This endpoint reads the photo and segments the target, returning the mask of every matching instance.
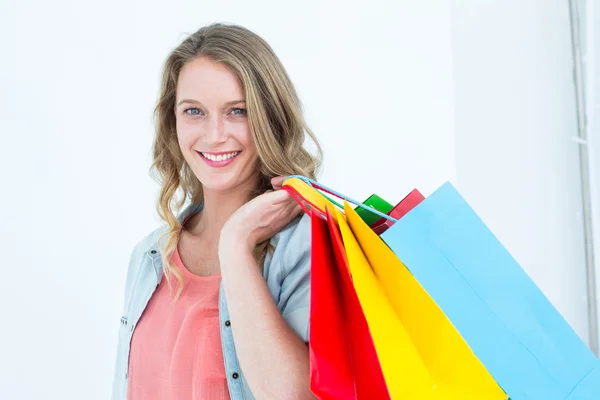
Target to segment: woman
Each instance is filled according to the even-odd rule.
[[[166,226],[153,232],[136,245],[131,256],[126,281],[124,313],[121,321],[113,399],[310,399],[308,336],[309,311],[310,223],[281,185],[284,176],[298,174],[314,178],[320,162],[320,147],[304,121],[296,92],[284,68],[267,43],[247,29],[234,25],[214,24],[201,29],[184,40],[169,56],[165,63],[159,100],[156,109],[156,131],[153,167],[160,175],[162,186],[157,209]],[[316,144],[317,156],[313,156],[302,147],[307,134]],[[182,208],[186,198],[191,202],[182,212],[173,211]]]

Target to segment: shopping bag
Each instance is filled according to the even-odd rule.
[[[319,400],[356,399],[355,380],[350,356],[346,325],[344,302],[339,275],[333,253],[327,223],[319,214],[311,213],[311,232],[310,317],[309,332],[310,386],[311,390]]]
[[[513,400],[530,399],[550,400],[577,399],[600,399],[600,362],[520,266],[451,184],[446,183],[380,236],[402,261],[444,312],[496,380]]]
[[[502,388],[514,399],[600,399],[600,362],[487,227],[450,183],[446,183],[380,236],[402,261],[443,311]]]
[[[334,207],[326,207],[326,217],[334,255],[338,268],[344,302],[344,313],[347,323],[346,332],[349,338],[349,350],[352,362],[356,385],[357,399],[362,400],[382,400],[391,399],[376,351],[372,336],[353,284],[344,247],[340,233],[337,227],[336,218],[332,215]]]
[[[431,381],[441,396],[434,398],[487,399],[504,399],[508,397],[500,387],[441,310],[400,260],[389,248],[356,214],[349,204],[345,203],[346,218],[353,234],[373,270],[396,314],[407,331],[411,341],[410,345],[416,348],[428,371]],[[424,395],[431,393],[423,391]]]
[[[373,208],[383,213],[388,214],[393,210],[394,206],[376,194],[371,194],[363,203],[371,208],[357,207],[355,210],[360,217],[364,220],[367,225],[375,224],[378,221],[379,217],[371,212],[370,209]]]
[[[346,214],[353,225],[360,226],[362,243],[358,241],[347,222],[345,216],[336,210],[337,218],[328,218],[331,236],[336,237],[338,233],[335,221],[339,227],[353,285],[367,321],[391,398],[427,399],[507,399],[506,395],[498,386],[439,309],[397,258],[346,202]],[[289,181],[283,185],[293,187],[297,195],[309,197],[311,189],[302,182]],[[370,258],[366,256],[362,249],[364,243],[368,243]],[[376,262],[377,266],[373,272],[371,261]],[[365,232],[371,235],[368,239],[364,239]]]
[[[416,189],[414,189],[394,207],[391,211],[387,212],[389,216],[396,220],[400,219],[414,207],[424,200],[424,196]],[[379,218],[375,223],[370,224],[372,229],[376,234],[380,235],[394,223],[392,220],[384,218]],[[368,209],[363,209],[373,215]],[[366,222],[365,218],[362,219]]]
[[[311,389],[324,396],[337,394],[324,388],[328,383],[327,379],[331,379],[331,385],[335,387],[348,381],[343,376],[337,377],[331,375],[327,378],[320,378],[321,371],[317,370],[322,362],[314,357],[324,354],[319,350],[325,347],[313,341],[322,335],[320,330],[325,329],[347,336],[348,351],[351,362],[357,400],[386,400],[390,398],[368,325],[359,302],[350,277],[345,252],[339,231],[332,229],[336,224],[337,213],[332,213],[333,206],[328,198],[314,190],[299,192],[288,182],[281,185],[311,217],[312,223],[318,218],[326,220],[330,227],[329,231],[330,243],[333,248],[334,258],[342,299],[335,302],[342,303],[343,318],[346,324],[343,330],[329,324],[323,327],[323,319],[319,318],[316,326],[311,322],[309,347],[317,345],[316,354],[313,350],[311,364]],[[315,269],[322,265],[321,259],[311,250],[311,275],[315,274]],[[321,305],[318,301],[311,301],[311,313]],[[324,245],[323,240],[311,243],[318,249]],[[315,289],[311,284],[311,298]],[[331,260],[325,257],[325,264]],[[317,233],[318,237],[322,238],[323,234]],[[330,311],[333,306],[326,306]],[[374,209],[375,214],[380,213]],[[322,374],[327,374],[326,369]]]
[[[354,238],[344,218],[339,211],[335,210],[344,247],[352,282],[369,327],[387,386],[392,399],[401,398],[408,398],[415,399],[422,398],[423,393],[419,389],[425,387],[432,388],[426,368],[414,346],[410,346],[410,339],[403,325],[397,317],[380,284],[374,275],[358,244]]]

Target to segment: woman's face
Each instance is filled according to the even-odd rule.
[[[205,57],[201,57],[187,63],[180,72],[177,88],[175,109],[176,117],[176,130],[180,148],[186,161],[203,186],[205,190],[222,191],[230,191],[240,187],[253,187],[259,175],[257,151],[251,136],[248,122],[244,92],[239,81],[232,71],[224,64],[218,64]]]

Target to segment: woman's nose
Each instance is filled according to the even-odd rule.
[[[215,114],[209,119],[209,123],[206,127],[205,136],[205,141],[210,144],[217,143],[221,143],[226,140],[225,127],[224,123],[221,116],[222,115]]]

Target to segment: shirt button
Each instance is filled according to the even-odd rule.
[[[229,320],[225,321],[225,326],[229,327],[231,324]]]
[[[158,252],[155,250],[151,250],[150,254],[151,252],[151,254],[155,254]]]
[[[236,372],[235,371],[232,375],[233,379],[237,379],[239,378],[239,374]]]

